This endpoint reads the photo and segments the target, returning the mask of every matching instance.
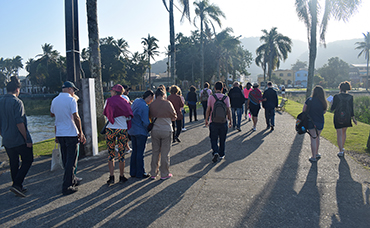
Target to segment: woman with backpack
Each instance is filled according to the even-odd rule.
[[[337,155],[340,157],[344,156],[344,146],[346,139],[346,131],[348,127],[352,127],[352,120],[357,126],[357,122],[354,116],[353,103],[353,96],[347,93],[347,91],[351,90],[350,82],[346,81],[339,84],[340,93],[335,95],[334,94],[333,102],[331,107],[331,111],[334,111],[334,126],[337,132],[337,143],[339,148],[339,152]]]
[[[327,107],[327,103],[324,89],[320,85],[316,85],[313,91],[311,96],[306,101],[303,107],[303,111],[304,113],[307,109],[310,120],[307,127],[310,135],[312,157],[308,158],[310,162],[315,162],[322,157],[318,152],[320,141],[320,134],[324,126],[324,115],[326,111]]]

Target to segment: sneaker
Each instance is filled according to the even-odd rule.
[[[25,193],[29,190],[25,187],[22,187],[21,192],[23,193]]]
[[[25,195],[23,191],[22,193],[22,189],[18,187],[14,186],[13,185],[10,189],[10,191],[17,195],[18,196],[22,197],[26,197],[26,195]]]
[[[342,151],[340,152],[338,152],[337,156],[339,157],[343,157],[344,156],[344,152]]]
[[[132,152],[132,148],[130,148],[127,150],[126,148],[125,153],[128,154]]]
[[[251,121],[251,118],[249,118],[248,121]]]
[[[181,142],[181,140],[177,137],[174,139],[178,142]]]
[[[152,176],[150,177],[152,180],[156,179],[156,176]]]
[[[198,121],[196,118],[195,121]]]
[[[266,130],[270,129],[270,125],[267,125]]]
[[[120,177],[119,183],[123,183],[127,181],[129,179],[125,178],[127,177],[121,176]]]
[[[172,177],[173,175],[170,173],[169,175],[165,177],[161,177],[162,180],[168,179]]]
[[[256,128],[255,127],[251,130],[256,131]]]
[[[145,173],[140,177],[137,178],[149,178],[150,176],[150,174],[146,173]]]
[[[274,130],[274,126],[271,126],[271,129],[269,130],[273,131]]]
[[[240,132],[242,130],[240,128],[236,128],[238,129],[236,130]]]
[[[316,159],[320,159],[321,158],[321,154],[318,153],[316,156]]]
[[[77,177],[75,177],[77,181],[82,181],[84,179],[79,177],[75,176]]]
[[[213,158],[212,160],[215,164],[217,162],[219,155],[220,154],[216,153],[213,155]]]
[[[220,161],[221,160],[225,158],[225,154],[224,156],[220,157]]]
[[[182,128],[182,131],[186,131],[187,129],[186,128]]]
[[[108,181],[107,182],[108,185],[113,184],[114,184],[115,180],[114,176],[110,176]]]
[[[74,193],[78,191],[78,188],[76,187],[71,187],[73,186],[69,187],[67,190],[63,190],[62,193],[64,195],[69,195]]]
[[[310,157],[309,160],[311,162],[317,162],[317,159],[312,157]]]

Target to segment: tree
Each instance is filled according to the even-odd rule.
[[[164,5],[166,9],[169,13],[170,34],[170,46],[171,66],[171,77],[174,81],[175,71],[175,36],[174,21],[173,4],[174,6],[173,0],[169,0],[169,8],[167,7],[166,0],[162,0]],[[184,16],[190,20],[189,0],[181,0],[179,1],[183,8],[181,21],[183,21]]]
[[[325,3],[324,8],[320,5],[320,0],[295,0],[296,11],[299,19],[303,21],[307,29],[307,34],[309,46],[309,57],[308,78],[307,83],[306,98],[308,98],[311,94],[313,84],[313,80],[315,67],[315,63],[317,51],[317,27],[319,23],[318,18],[320,12],[323,12],[322,19],[320,23],[320,39],[325,47],[325,36],[327,29],[329,19],[332,18],[339,20],[347,21],[352,14],[356,11],[361,2],[360,0],[330,1],[326,0]]]
[[[88,50],[89,56],[89,66],[92,79],[95,78],[95,86],[96,106],[97,124],[99,130],[104,126],[105,122],[104,116],[103,114],[104,100],[101,67],[101,56],[99,46],[99,34],[97,12],[97,0],[86,0],[87,21],[88,27],[89,46]]]
[[[305,62],[307,61],[303,62],[298,59],[295,61],[297,62],[291,65],[293,67],[291,68],[293,71],[294,72],[298,71],[303,68],[307,68],[307,62]]]
[[[226,18],[224,14],[218,6],[214,4],[210,4],[209,0],[198,0],[198,2],[194,2],[196,18],[195,16],[194,20],[194,24],[197,28],[196,21],[196,19],[200,18],[200,41],[201,49],[200,47],[201,57],[201,85],[205,84],[204,83],[204,45],[203,41],[204,33],[204,27],[206,31],[207,30],[209,29],[209,25],[211,25],[215,34],[215,29],[212,20],[215,21],[221,28],[221,22],[220,17]]]
[[[147,38],[142,37],[142,42],[141,42],[144,46],[144,52],[146,55],[148,63],[149,69],[149,87],[152,88],[151,77],[151,66],[150,61],[151,57],[154,61],[155,60],[153,56],[158,55],[159,51],[157,51],[158,47],[157,42],[158,41],[154,36],[150,36],[150,34],[149,33]]]
[[[288,55],[291,51],[292,42],[290,38],[281,34],[277,32],[277,28],[273,27],[269,32],[266,29],[262,30],[263,34],[260,38],[260,41],[264,43],[259,47],[264,50],[265,54],[265,58],[266,56],[267,58],[268,75],[270,82],[271,80],[272,71],[280,66],[280,60],[286,61],[285,60],[287,59]]]
[[[367,34],[364,34],[363,32],[364,37],[364,41],[362,42],[357,42],[354,44],[359,45],[354,49],[358,49],[361,50],[358,56],[359,57],[363,54],[366,60],[367,66],[367,70],[366,87],[367,92],[369,88],[369,67],[370,49],[370,35],[368,31]]]
[[[269,60],[267,46],[265,45],[261,45],[261,46],[257,48],[256,53],[257,57],[256,55],[255,61],[256,65],[262,68],[263,72],[264,83],[266,80],[266,73],[268,58]]]
[[[342,82],[346,80],[349,80],[349,64],[345,62],[337,57],[334,57],[329,59],[327,64],[323,64],[325,65],[319,69],[318,68],[318,73],[324,78],[327,83],[327,86],[332,87],[336,87]]]

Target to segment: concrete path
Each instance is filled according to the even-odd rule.
[[[171,165],[170,169],[174,176],[167,180],[156,180],[129,178],[127,183],[114,185],[109,187],[105,184],[108,177],[107,154],[103,153],[96,157],[80,160],[78,176],[84,178],[77,193],[67,196],[61,196],[62,170],[50,172],[50,158],[44,157],[36,159],[25,181],[25,185],[29,190],[26,198],[19,198],[9,191],[11,183],[10,173],[6,172],[0,175],[0,227],[163,227],[370,227],[370,171],[365,169],[348,156],[340,159],[336,156],[337,147],[321,137],[320,153],[322,157],[317,164],[311,164],[308,160],[310,153],[309,135],[296,135],[294,128],[295,119],[286,113],[277,113],[275,132],[265,131],[264,111],[261,110],[256,133],[251,131],[252,123],[243,119],[241,132],[229,130],[226,147],[226,158],[215,165],[212,161],[208,130],[201,121],[186,124],[187,130],[180,135],[182,142],[174,144],[171,150]],[[150,138],[145,151],[145,167],[149,172],[151,156]],[[130,154],[126,158],[125,176],[128,177]],[[116,169],[116,180],[118,177],[118,169]],[[202,120],[202,115],[197,116]]]

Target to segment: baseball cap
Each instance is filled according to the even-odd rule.
[[[79,91],[79,90],[75,85],[74,83],[70,81],[66,81],[62,86],[62,88],[70,88],[71,87],[75,89],[75,91]]]
[[[122,85],[118,84],[117,84],[113,86],[111,90],[118,92],[120,92],[124,91],[124,89]]]

